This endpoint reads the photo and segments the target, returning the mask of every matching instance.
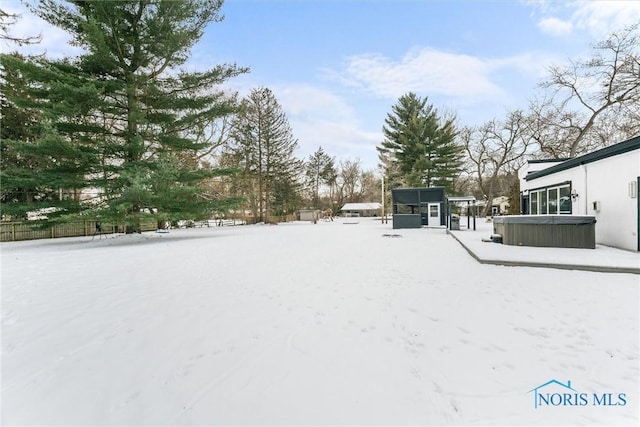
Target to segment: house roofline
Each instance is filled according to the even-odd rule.
[[[617,155],[640,149],[640,136],[637,136],[624,141],[586,154],[578,157],[567,160],[561,163],[542,170],[529,173],[523,178],[528,181],[582,165],[590,163]]]
[[[553,158],[551,159],[536,159],[528,160],[528,163],[531,164],[547,163],[558,162],[563,162],[571,159],[569,158]]]
[[[445,187],[443,186],[434,186],[430,187],[420,187],[400,188],[395,188],[391,190],[393,191],[407,191],[424,190],[441,189],[445,189]]]

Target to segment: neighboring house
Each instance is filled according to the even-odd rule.
[[[521,198],[521,213],[532,215],[581,215],[596,216],[596,243],[640,252],[640,135],[617,144],[574,158],[562,161],[529,161],[519,171]]]
[[[500,196],[492,199],[490,209],[486,209],[486,216],[506,215],[510,206],[509,203],[509,198],[506,196]],[[487,200],[480,200],[475,203],[478,209],[478,213],[484,210],[487,204]]]
[[[380,216],[382,207],[380,203],[376,202],[374,203],[346,203],[340,210],[340,212],[343,216],[348,217],[365,216],[363,217]]]
[[[494,198],[492,202],[491,213],[492,216],[499,215],[506,215],[510,206],[509,203],[509,197],[505,196],[500,196],[495,198]]]

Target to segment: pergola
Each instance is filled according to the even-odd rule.
[[[471,211],[473,219],[473,230],[476,231],[476,198],[472,196],[462,196],[458,197],[447,197],[448,209],[449,214],[448,217],[449,228],[451,227],[452,211],[452,204],[459,203],[467,202],[467,211]],[[470,227],[470,218],[467,214],[467,229],[471,228]]]

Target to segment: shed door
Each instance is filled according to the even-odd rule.
[[[431,226],[442,226],[440,211],[440,204],[438,203],[429,203],[428,206],[428,225]]]

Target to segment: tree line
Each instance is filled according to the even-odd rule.
[[[256,221],[268,221],[273,216],[292,214],[303,206],[338,209],[344,202],[370,199],[376,180],[372,172],[363,171],[358,159],[337,162],[320,148],[308,160],[296,158],[297,142],[283,109],[269,88],[255,88],[243,99],[220,88],[224,82],[250,70],[235,64],[223,64],[202,72],[187,72],[182,68],[207,25],[221,20],[222,0],[99,2],[46,0],[32,7],[34,14],[71,34],[73,44],[84,49],[81,56],[56,60],[41,56],[26,57],[16,53],[1,55],[1,97],[2,111],[0,159],[2,215],[6,218],[27,218],[29,212],[47,209],[50,224],[82,218],[136,225],[143,217],[153,217],[161,223],[183,219],[199,220],[223,215],[231,211],[251,212]],[[0,38],[21,44],[38,43],[38,36],[22,39],[10,36],[10,27],[19,17],[3,12]]]
[[[198,220],[221,216],[231,212],[249,212],[257,222],[295,213],[301,207],[338,210],[345,202],[375,201],[380,199],[381,178],[379,171],[363,169],[359,159],[338,160],[320,147],[306,159],[297,158],[298,141],[276,96],[268,87],[253,88],[245,98],[221,89],[223,83],[250,70],[235,64],[222,64],[202,72],[188,72],[182,69],[207,25],[221,20],[222,0],[101,2],[44,0],[31,8],[36,15],[71,34],[73,44],[84,49],[77,57],[55,60],[42,56],[25,57],[17,53],[1,55],[0,197],[3,217],[25,218],[29,212],[47,207],[51,224],[83,217],[134,225],[147,216],[161,223],[183,219]],[[459,125],[453,114],[442,114],[426,98],[410,92],[400,97],[385,120],[382,140],[377,148],[387,187],[444,186],[449,194],[471,194],[491,200],[494,194],[514,192],[514,174],[525,158],[572,157],[597,147],[614,143],[640,132],[640,72],[638,48],[638,24],[618,32],[594,46],[594,56],[566,67],[554,67],[527,109],[510,111],[505,116],[474,127]],[[22,39],[11,37],[8,29],[17,17],[1,11],[0,37],[18,43],[37,43],[38,36]]]

